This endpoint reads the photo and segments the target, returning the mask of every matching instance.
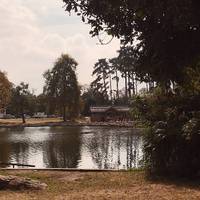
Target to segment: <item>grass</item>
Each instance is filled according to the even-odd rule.
[[[36,199],[41,200],[45,199],[52,200],[62,199],[71,200],[102,200],[106,199],[121,200],[147,200],[177,200],[181,199],[187,200],[200,199],[200,187],[198,183],[185,181],[171,181],[159,179],[155,181],[146,179],[144,171],[111,172],[72,172],[36,171],[0,171],[0,174],[9,175],[15,175],[32,178],[47,183],[48,189],[44,191],[0,191],[0,199],[10,200],[17,199],[23,200]]]

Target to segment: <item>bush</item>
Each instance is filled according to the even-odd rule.
[[[200,96],[188,96],[184,94],[176,93],[177,94],[170,93],[164,94],[158,89],[152,94],[150,94],[144,97],[136,97],[133,102],[133,111],[134,116],[139,117],[148,125],[147,131],[144,135],[144,160],[148,170],[152,173],[178,176],[193,176],[197,175],[200,169],[200,153],[199,149],[200,145],[200,113],[198,110],[200,107]]]

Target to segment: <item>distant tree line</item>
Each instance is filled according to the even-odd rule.
[[[67,54],[63,54],[61,57],[57,59],[52,69],[48,70],[44,73],[45,85],[42,94],[36,95],[29,89],[29,84],[22,82],[18,85],[10,83],[5,73],[0,72],[0,109],[6,108],[6,112],[16,117],[21,117],[24,124],[26,122],[25,117],[34,116],[34,114],[39,112],[47,114],[49,116],[62,116],[64,121],[68,119],[71,120],[75,118],[79,115],[80,109],[80,87],[77,80],[76,71],[77,62]]]
[[[83,113],[88,113],[87,109],[92,105],[99,105],[97,106],[106,105],[130,105],[131,99],[140,93],[141,87],[139,84],[143,83],[145,88],[145,92],[152,90],[156,86],[156,82],[152,81],[148,74],[142,78],[138,75],[136,70],[137,62],[135,50],[132,46],[122,46],[118,52],[118,56],[110,59],[106,58],[100,59],[95,63],[92,75],[93,75],[94,79],[90,85],[87,91],[84,92],[83,97],[85,103],[86,101],[86,106]]]

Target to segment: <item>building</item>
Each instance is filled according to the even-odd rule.
[[[92,122],[99,122],[116,121],[129,121],[130,119],[130,108],[125,106],[101,106],[97,107],[90,107],[91,119]]]

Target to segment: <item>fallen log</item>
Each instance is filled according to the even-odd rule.
[[[28,178],[24,178],[15,176],[4,176],[0,175],[0,190],[6,189],[15,190],[28,190],[26,189],[35,190],[42,190],[46,189],[47,185],[47,184],[39,182],[40,181],[33,180]]]

